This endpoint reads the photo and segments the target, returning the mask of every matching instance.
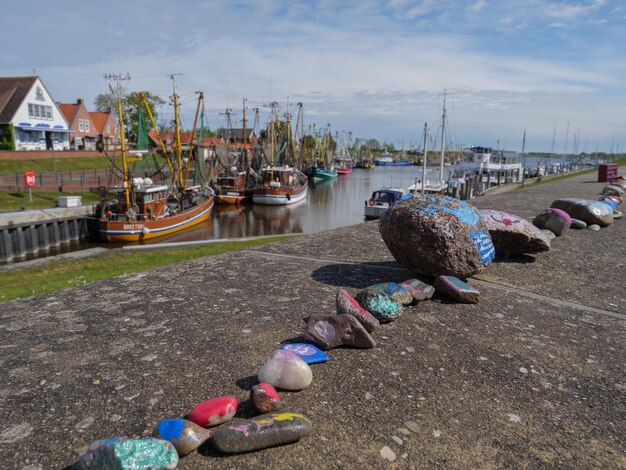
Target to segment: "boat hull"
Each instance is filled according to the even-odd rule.
[[[352,172],[352,168],[341,168],[336,170],[339,175],[343,175],[348,174]]]
[[[186,211],[166,218],[152,220],[122,221],[105,219],[101,219],[99,223],[99,235],[102,240],[108,242],[139,242],[153,239],[169,235],[206,221],[210,218],[212,209],[214,204],[214,198],[212,196],[201,204]]]
[[[375,160],[375,165],[378,166],[410,166],[412,163],[408,160],[387,161]]]
[[[305,185],[294,191],[286,190],[278,188],[265,188],[254,190],[252,198],[254,203],[262,205],[285,205],[292,204],[304,200],[307,195],[307,186]]]
[[[313,181],[328,181],[333,179],[337,177],[338,173],[335,171],[330,171],[319,167],[315,167],[304,173],[308,178]]]
[[[226,205],[235,205],[244,203],[250,200],[250,194],[219,194],[215,196],[217,204]]]

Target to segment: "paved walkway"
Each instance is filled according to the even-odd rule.
[[[402,317],[374,332],[378,347],[371,350],[334,349],[329,363],[313,366],[313,384],[300,393],[281,393],[289,409],[310,416],[316,433],[296,444],[238,456],[221,457],[207,445],[182,460],[179,468],[242,468],[256,466],[292,468],[379,468],[387,465],[402,468],[540,468],[626,468],[626,377],[623,353],[626,347],[626,288],[624,279],[626,220],[599,231],[572,231],[553,242],[553,251],[516,262],[496,262],[470,282],[481,289],[481,303],[466,306],[439,299],[408,308]],[[0,305],[0,460],[5,468],[52,468],[67,465],[92,441],[106,437],[147,435],[158,420],[184,414],[197,402],[215,396],[232,394],[241,400],[239,416],[252,416],[247,393],[267,355],[281,343],[303,334],[302,316],[333,311],[335,290],[340,286],[352,292],[381,281],[401,281],[412,276],[393,260],[381,239],[375,221],[327,232],[304,236],[246,251],[212,257]],[[602,186],[589,174],[577,178],[478,199],[474,204],[532,216],[557,197],[576,196],[595,198]],[[392,464],[383,459],[379,451],[387,445],[397,456]]]

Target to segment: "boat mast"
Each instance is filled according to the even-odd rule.
[[[242,123],[243,127],[242,134],[242,145],[241,152],[245,159],[246,172],[249,165],[248,159],[247,142],[247,134],[246,105],[247,100],[244,96],[242,100],[243,104],[243,114]],[[247,172],[246,177],[247,179]]]
[[[196,112],[194,119],[193,129],[188,143],[188,161],[185,173],[183,188],[187,186],[189,172],[191,167],[190,162],[193,155],[189,153],[191,150],[196,134],[198,119],[201,109],[203,105],[203,91],[198,91],[198,102]],[[196,158],[200,158],[198,155],[200,144],[199,140],[197,146]]]
[[[442,137],[441,145],[440,168],[440,181],[442,187],[444,182],[443,175],[443,171],[445,151],[445,133],[446,111],[446,90],[444,89],[443,105],[442,122],[442,126],[441,139]]]
[[[175,136],[176,138],[175,143],[178,179],[179,190],[184,192],[184,184],[182,172],[182,147],[180,133],[180,120],[178,104],[178,97],[176,91],[175,74],[171,74],[171,78],[173,82],[173,98],[175,117]]]
[[[423,194],[425,191],[425,179],[426,175],[427,155],[427,123],[425,123],[424,128],[424,135],[423,154],[422,171],[421,190]]]
[[[117,100],[117,104],[119,121],[120,143],[121,150],[122,154],[124,186],[126,209],[127,211],[130,210],[130,180],[128,170],[127,154],[126,150],[125,137],[123,116],[121,98],[118,94]]]

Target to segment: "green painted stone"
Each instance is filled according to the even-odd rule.
[[[131,470],[156,469],[175,469],[179,460],[177,452],[171,442],[153,438],[137,439],[114,438],[105,440],[97,441],[90,446],[86,453],[81,456],[70,468],[83,470],[92,469]]]

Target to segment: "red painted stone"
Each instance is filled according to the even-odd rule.
[[[281,400],[275,388],[271,384],[261,383],[260,384],[254,385],[250,394],[251,400],[257,409],[262,413],[267,413],[272,411],[276,411],[281,409],[283,405]]]
[[[201,426],[208,427],[224,423],[232,418],[236,413],[238,406],[237,398],[230,396],[214,398],[201,402],[192,409],[187,416],[187,419]]]

